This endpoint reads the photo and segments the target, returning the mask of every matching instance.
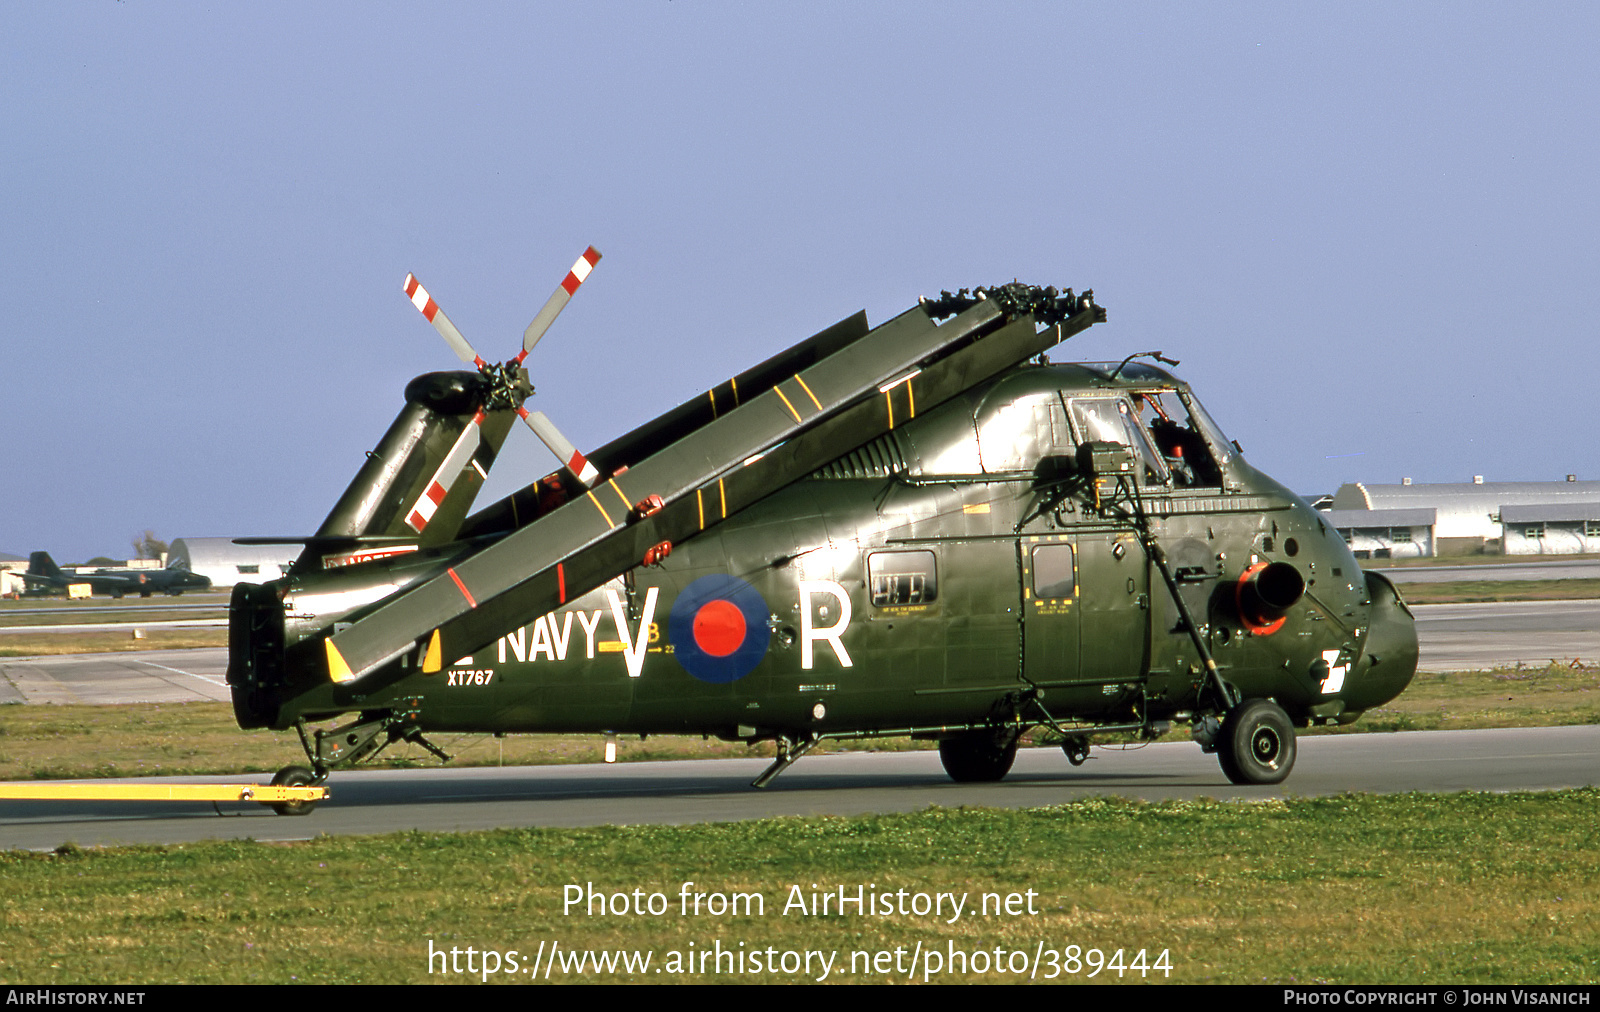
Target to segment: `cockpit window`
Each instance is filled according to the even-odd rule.
[[[1168,469],[1140,424],[1132,418],[1127,402],[1120,398],[1102,398],[1076,398],[1071,402],[1073,419],[1078,428],[1080,442],[1111,442],[1129,446],[1142,463],[1143,484],[1165,484],[1169,479]]]
[[[1221,487],[1221,473],[1202,429],[1175,390],[1140,391],[1133,396],[1143,425],[1149,432],[1162,459],[1167,463],[1177,487]]]
[[[1233,445],[1200,403],[1191,394],[1185,393],[1181,398],[1189,410],[1194,423],[1207,437],[1218,455],[1219,463],[1226,465],[1231,458]]]

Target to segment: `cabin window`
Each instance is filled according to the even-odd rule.
[[[1036,545],[1032,550],[1032,590],[1035,598],[1050,599],[1072,598],[1075,593],[1075,572],[1071,545],[1067,544]]]
[[[868,556],[869,586],[873,605],[879,608],[927,604],[936,600],[938,591],[935,557],[933,551],[877,552]]]
[[[247,565],[241,564],[236,567],[239,574],[251,575],[259,573],[259,565],[255,564]]]
[[[1525,538],[1530,539],[1542,539],[1545,535],[1545,528],[1543,524],[1526,527],[1524,531]]]
[[[1588,520],[1584,522],[1584,535],[1589,538],[1600,537],[1600,520]]]

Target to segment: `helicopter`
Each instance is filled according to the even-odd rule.
[[[528,327],[520,355],[496,365],[481,357],[412,275],[404,292],[471,370],[425,374],[407,384],[405,407],[313,537],[239,540],[304,545],[285,578],[233,589],[227,681],[241,728],[297,729],[309,764],[285,766],[273,784],[311,785],[402,740],[449,759],[427,736],[443,732],[697,735],[777,746],[758,788],[823,742],[887,736],[935,740],[946,773],[957,782],[998,781],[1009,772],[1024,732],[1047,728],[1076,767],[1101,735],[1151,741],[1181,723],[1234,784],[1277,784],[1294,768],[1297,727],[1348,722],[1403,692],[1417,666],[1413,615],[1387,578],[1361,569],[1337,531],[1301,499],[1247,462],[1159,351],[1102,363],[1051,363],[1045,352],[1107,318],[1093,294],[1016,283],[939,294],[874,328],[858,312],[584,456],[527,400],[534,394],[525,359],[600,258],[591,246]],[[555,452],[563,467],[474,514],[469,511],[490,465],[519,417]],[[313,803],[286,803],[280,814],[305,814]]]

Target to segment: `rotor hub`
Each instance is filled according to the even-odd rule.
[[[535,392],[527,370],[514,359],[501,364],[485,363],[479,370],[487,385],[483,407],[485,411],[512,410],[521,407],[525,400]]]

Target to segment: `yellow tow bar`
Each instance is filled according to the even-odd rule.
[[[318,785],[194,784],[153,785],[149,784],[125,784],[61,783],[42,782],[35,784],[0,784],[0,800],[119,800],[142,801],[251,801],[271,805],[299,805],[326,800],[329,795],[326,787]]]

